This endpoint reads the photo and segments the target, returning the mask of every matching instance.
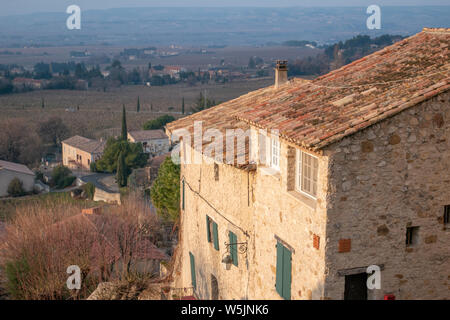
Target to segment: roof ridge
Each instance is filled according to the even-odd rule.
[[[450,28],[434,28],[424,27],[422,31],[422,32],[427,33],[450,33]]]

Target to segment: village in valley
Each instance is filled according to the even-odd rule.
[[[0,50],[0,232],[0,300],[448,300],[450,296],[449,251],[450,231],[450,84],[450,28],[424,26],[414,34],[353,35],[341,41],[283,40],[274,44],[249,47],[226,45],[137,45],[96,47],[89,43],[75,46],[9,46]],[[200,311],[189,304],[186,314]]]

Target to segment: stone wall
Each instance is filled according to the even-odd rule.
[[[345,276],[338,276],[338,270],[382,264],[385,268],[381,273],[381,289],[371,292],[369,298],[382,299],[384,294],[393,294],[399,299],[449,299],[449,283],[450,229],[443,225],[444,205],[450,204],[450,109],[449,92],[414,107],[330,146],[326,153],[331,158],[330,165],[328,216],[326,255],[327,276],[324,296],[334,299],[342,299],[344,294]],[[419,226],[419,242],[412,246],[406,246],[406,229],[410,226]],[[351,251],[338,254],[338,243],[340,239],[351,239]]]
[[[219,299],[282,299],[275,289],[276,277],[276,243],[279,238],[292,249],[292,276],[291,299],[323,299],[324,269],[326,208],[325,204],[327,168],[327,157],[321,157],[319,167],[326,170],[319,172],[320,185],[324,187],[320,190],[316,201],[292,189],[292,180],[295,174],[295,167],[291,157],[295,153],[292,147],[282,143],[281,152],[280,173],[272,174],[269,168],[260,165],[257,172],[240,170],[228,165],[218,165],[219,178],[216,182],[213,164],[193,165],[181,166],[182,177],[186,182],[185,210],[182,214],[180,248],[182,272],[176,276],[178,287],[191,287],[191,279],[189,251],[194,255],[196,267],[197,293],[200,299],[211,299],[211,275],[215,276],[219,282]],[[238,236],[238,242],[247,242],[247,253],[238,255],[238,267],[232,265],[230,270],[225,270],[225,265],[221,262],[226,253],[224,242],[229,242],[227,234],[230,230]],[[207,242],[206,225],[206,214],[218,224],[219,244],[219,251],[215,250],[212,243]],[[313,247],[314,234],[320,239],[318,249]],[[287,154],[291,155],[289,164]]]
[[[218,172],[218,182],[215,178],[214,164],[199,165],[191,164],[181,166],[181,174],[185,181],[185,211],[181,213],[181,234],[180,247],[182,266],[181,275],[176,275],[176,287],[191,287],[191,276],[189,251],[193,254],[195,258],[197,288],[196,292],[200,299],[211,299],[211,274],[218,280],[219,299],[244,299],[249,297],[249,270],[252,264],[249,250],[246,255],[238,255],[238,267],[232,265],[229,271],[221,261],[227,255],[225,242],[229,243],[228,232],[231,231],[237,235],[239,242],[249,241],[249,247],[253,246],[252,239],[252,225],[249,202],[252,196],[248,192],[252,178],[250,173],[225,165],[220,165]],[[206,214],[218,224],[219,252],[215,249],[212,242],[207,241]]]
[[[211,299],[211,274],[218,279],[219,299],[282,299],[275,290],[276,274],[276,243],[280,239],[292,250],[291,299],[344,299],[345,274],[364,271],[368,265],[381,265],[381,290],[369,291],[368,299],[383,299],[384,294],[394,294],[397,299],[432,299],[449,297],[448,268],[450,230],[443,225],[443,205],[450,205],[450,125],[449,94],[447,93],[399,114],[330,146],[317,156],[319,161],[318,193],[315,199],[295,190],[296,146],[281,141],[280,171],[277,173],[260,163],[257,170],[248,172],[226,165],[218,165],[219,178],[215,179],[214,164],[181,166],[182,177],[186,180],[185,210],[181,215],[181,240],[179,244],[181,270],[175,273],[176,287],[191,287],[189,251],[195,256],[197,291],[200,299]],[[225,244],[230,230],[238,236],[238,242],[248,242],[247,253],[238,255],[239,263],[227,270],[221,260],[226,255]],[[206,214],[218,224],[219,252],[207,241],[206,226]],[[419,242],[412,246],[405,246],[406,229],[410,226],[419,226]],[[348,252],[339,253],[338,242],[343,239],[350,239]],[[252,132],[252,139],[259,138]],[[258,154],[252,154],[252,158],[258,158]]]
[[[108,192],[105,191],[100,189],[101,188],[95,188],[95,191],[93,200],[96,201],[103,201],[107,203],[110,203],[121,204],[121,197],[120,193]]]

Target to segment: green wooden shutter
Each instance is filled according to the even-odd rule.
[[[283,279],[282,290],[283,294],[282,295],[285,299],[290,300],[291,298],[291,255],[292,255],[291,251],[286,248],[282,248],[284,249],[283,256]]]
[[[235,245],[230,245],[230,250],[232,261],[235,266],[238,266],[238,259],[237,244],[233,244]],[[237,243],[237,237],[234,233],[230,231],[229,234],[229,240],[230,244],[233,243]]]
[[[283,264],[284,258],[283,260],[284,247],[280,244],[282,243],[277,242],[276,249],[277,247],[277,255],[276,276],[276,291],[281,295],[279,296],[283,296],[283,292],[282,288],[283,282]]]
[[[195,259],[192,253],[190,252],[189,251],[190,258],[191,276],[191,282],[194,289],[196,289],[196,281],[195,264]]]
[[[186,209],[185,208],[185,182],[183,178],[182,183],[182,210]]]
[[[214,248],[217,250],[219,250],[219,246],[218,233],[218,228],[217,223],[213,222],[213,230],[214,244]]]
[[[209,216],[206,215],[206,225],[207,237],[207,241],[210,242],[211,242],[211,235],[210,224],[210,220]]]

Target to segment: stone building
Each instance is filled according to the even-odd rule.
[[[169,140],[167,136],[163,130],[141,130],[135,131],[128,132],[128,141],[135,143],[139,142],[142,144],[144,152],[149,153],[154,157],[164,154],[168,152],[170,147]]]
[[[9,185],[13,179],[18,178],[22,183],[22,187],[25,192],[29,192],[33,191],[35,184],[35,173],[26,166],[22,164],[16,163],[0,160],[0,197],[8,196],[8,189]]]
[[[106,145],[106,141],[100,141],[87,138],[79,136],[74,136],[70,138],[62,141],[62,151],[63,165],[73,169],[87,170],[88,172],[90,169],[90,164],[94,162],[100,158]]]
[[[169,135],[180,135],[181,179],[181,205],[180,240],[173,273],[175,287],[193,287],[198,299],[449,299],[450,182],[450,29],[426,29],[422,32],[314,80],[288,79],[284,74],[277,75],[278,83],[168,124],[166,128]],[[366,282],[378,274],[367,273],[369,265],[380,270],[380,288],[369,288]],[[232,137],[231,148],[226,132],[231,129],[241,129],[245,136]],[[288,71],[283,61],[277,65],[276,73]]]

